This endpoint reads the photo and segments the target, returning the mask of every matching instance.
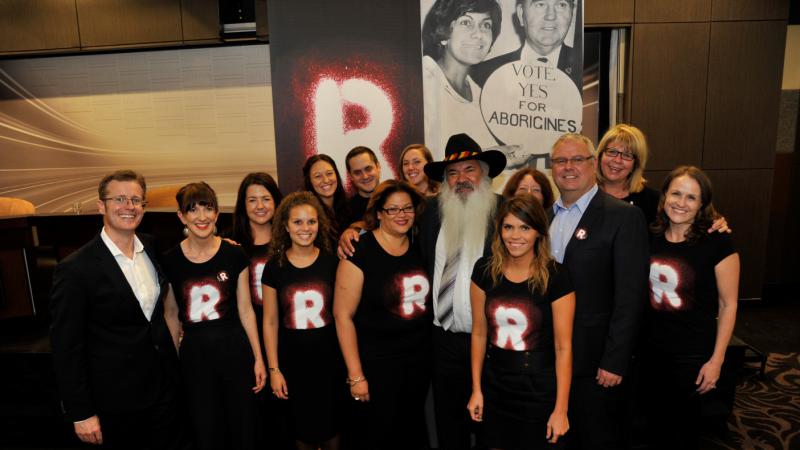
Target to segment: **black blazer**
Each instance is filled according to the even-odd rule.
[[[649,268],[649,240],[644,218],[640,209],[598,190],[585,211],[566,247],[563,263],[568,269],[576,295],[576,305],[573,336],[573,367],[575,376],[595,376],[598,368],[620,375],[626,375],[646,299]],[[584,239],[576,238],[578,234],[584,235]],[[552,219],[553,212],[550,208],[549,213]]]
[[[152,405],[160,391],[178,380],[179,370],[176,352],[165,321],[163,300],[168,290],[168,284],[158,263],[154,249],[146,239],[140,236],[148,256],[156,268],[161,291],[151,318],[148,322],[129,284],[113,256],[99,235],[58,264],[55,270],[50,304],[52,317],[51,332],[52,350],[56,376],[65,414],[73,421],[83,420],[96,414],[125,412],[140,410]]]
[[[473,66],[470,70],[470,76],[479,86],[483,87],[489,76],[498,68],[510,62],[521,60],[522,45],[520,48],[512,52],[501,55]],[[572,47],[563,44],[560,50],[557,68],[559,69],[572,79],[576,86],[580,88],[583,74],[576,58],[577,54]],[[527,44],[523,43],[523,46]]]

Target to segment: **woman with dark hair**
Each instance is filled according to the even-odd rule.
[[[541,205],[526,196],[512,198],[499,207],[492,243],[492,255],[478,260],[474,267],[470,292],[473,319],[471,356],[473,391],[467,407],[473,420],[484,422],[484,441],[488,447],[498,449],[527,449],[550,448],[570,429],[567,413],[572,370],[572,349],[571,345],[575,298],[573,289],[565,268],[553,260],[550,254],[547,218]]]
[[[706,233],[716,215],[712,201],[712,189],[710,181],[700,169],[692,166],[681,166],[672,171],[663,182],[656,220],[651,227],[650,299],[645,330],[645,349],[642,353],[643,383],[648,397],[644,402],[654,448],[696,448],[702,424],[702,412],[710,410],[709,406],[721,402],[717,387],[734,389],[721,373],[725,353],[734,329],[737,307],[740,260],[728,233]]]
[[[546,175],[534,168],[527,167],[519,170],[512,175],[506,183],[502,196],[506,199],[508,199],[516,195],[530,194],[538,200],[545,210],[552,207],[554,200],[553,191],[549,180]]]
[[[480,88],[469,75],[470,68],[485,59],[500,31],[502,12],[496,0],[437,0],[426,16],[422,27],[423,55],[423,76],[426,144],[436,152],[443,152],[450,135],[467,132],[483,148],[494,146],[497,142],[486,127],[479,108]]]
[[[352,399],[356,402],[353,421],[358,424],[356,447],[366,449],[415,449],[428,448],[424,419],[424,405],[430,375],[429,346],[432,322],[430,284],[423,261],[417,249],[411,242],[411,232],[423,204],[422,195],[405,181],[387,180],[380,184],[372,194],[364,217],[367,231],[356,244],[355,255],[339,262],[336,281],[334,312],[340,345],[347,369],[347,381]]]
[[[399,176],[400,180],[407,182],[416,188],[423,196],[428,197],[434,196],[439,193],[440,182],[428,178],[424,171],[424,166],[433,161],[433,157],[429,149],[424,144],[410,144],[401,153],[399,158],[401,170]]]
[[[176,199],[179,206],[178,217],[184,225],[185,240],[164,255],[164,268],[171,287],[165,303],[165,316],[180,356],[191,421],[198,448],[205,449],[233,448],[240,449],[255,449],[256,393],[262,389],[267,378],[258,337],[257,326],[249,294],[248,259],[242,250],[216,236],[216,223],[219,211],[216,194],[207,183],[188,183],[177,192]]]
[[[288,400],[292,432],[298,450],[335,450],[339,448],[340,417],[345,391],[342,382],[344,371],[333,321],[332,302],[338,259],[333,253],[328,236],[328,219],[320,203],[312,193],[304,191],[289,194],[277,210],[273,227],[273,242],[268,263],[263,275],[264,319],[264,344],[266,349],[272,393],[279,399]]]
[[[250,258],[249,273],[251,298],[256,314],[257,325],[261,323],[261,315],[262,295],[260,282],[264,267],[267,261],[268,248],[272,238],[272,222],[276,209],[282,200],[283,196],[275,180],[268,174],[261,171],[247,174],[240,184],[233,216],[233,231],[231,237],[234,241],[240,244]]]
[[[266,172],[254,172],[246,175],[239,185],[233,216],[231,239],[242,246],[249,259],[249,273],[250,297],[253,304],[259,336],[259,342],[263,343],[263,334],[262,321],[263,305],[261,278],[267,261],[272,235],[273,216],[282,199],[283,195],[273,177]],[[259,422],[267,425],[259,429],[259,443],[268,440],[272,445],[276,444],[288,449],[292,444],[287,441],[286,427],[281,423],[284,415],[275,401],[261,392],[259,396]]]
[[[329,231],[332,242],[336,242],[341,234],[350,224],[348,220],[350,216],[346,194],[344,190],[339,172],[333,159],[325,154],[315,154],[307,159],[303,166],[304,186],[305,190],[313,193],[323,206],[330,223]]]

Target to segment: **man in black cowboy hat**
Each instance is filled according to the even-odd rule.
[[[472,321],[469,292],[471,272],[477,259],[490,253],[494,214],[501,197],[493,193],[490,180],[502,172],[506,164],[506,156],[497,150],[482,151],[479,145],[466,134],[450,136],[446,146],[444,161],[428,163],[424,168],[429,179],[442,181],[441,191],[437,197],[429,199],[420,222],[419,239],[421,251],[433,283],[434,320],[433,353],[434,358],[433,381],[436,426],[440,449],[470,449],[470,434],[473,424],[466,409],[471,392],[470,351],[470,336]]]
[[[483,151],[473,139],[462,133],[450,137],[446,145],[444,161],[427,163],[423,169],[430,179],[442,182],[441,192],[435,197],[428,200],[419,224],[419,245],[430,277],[433,281],[434,323],[433,349],[434,363],[433,380],[435,415],[439,449],[470,449],[470,435],[475,425],[471,420],[466,407],[471,394],[470,335],[472,326],[469,290],[473,265],[482,256],[490,254],[494,214],[502,197],[492,192],[490,180],[503,171],[506,165],[506,157],[502,152],[495,150]],[[343,234],[339,244],[339,256],[352,256],[354,250],[350,241],[357,238]]]

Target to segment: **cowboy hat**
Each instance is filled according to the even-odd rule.
[[[506,155],[497,150],[492,150],[482,151],[481,147],[471,138],[466,134],[462,133],[451,136],[446,144],[444,161],[430,162],[424,166],[424,172],[430,179],[439,181],[443,180],[446,166],[453,163],[471,160],[476,160],[485,162],[489,166],[488,177],[493,178],[502,172],[506,165]]]

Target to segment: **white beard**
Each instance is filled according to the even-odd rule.
[[[444,240],[446,256],[448,260],[458,249],[462,251],[461,257],[472,262],[482,255],[483,246],[489,226],[494,217],[497,202],[488,178],[482,177],[479,185],[464,199],[450,187],[446,182],[442,184],[438,200],[442,220],[441,230]]]

